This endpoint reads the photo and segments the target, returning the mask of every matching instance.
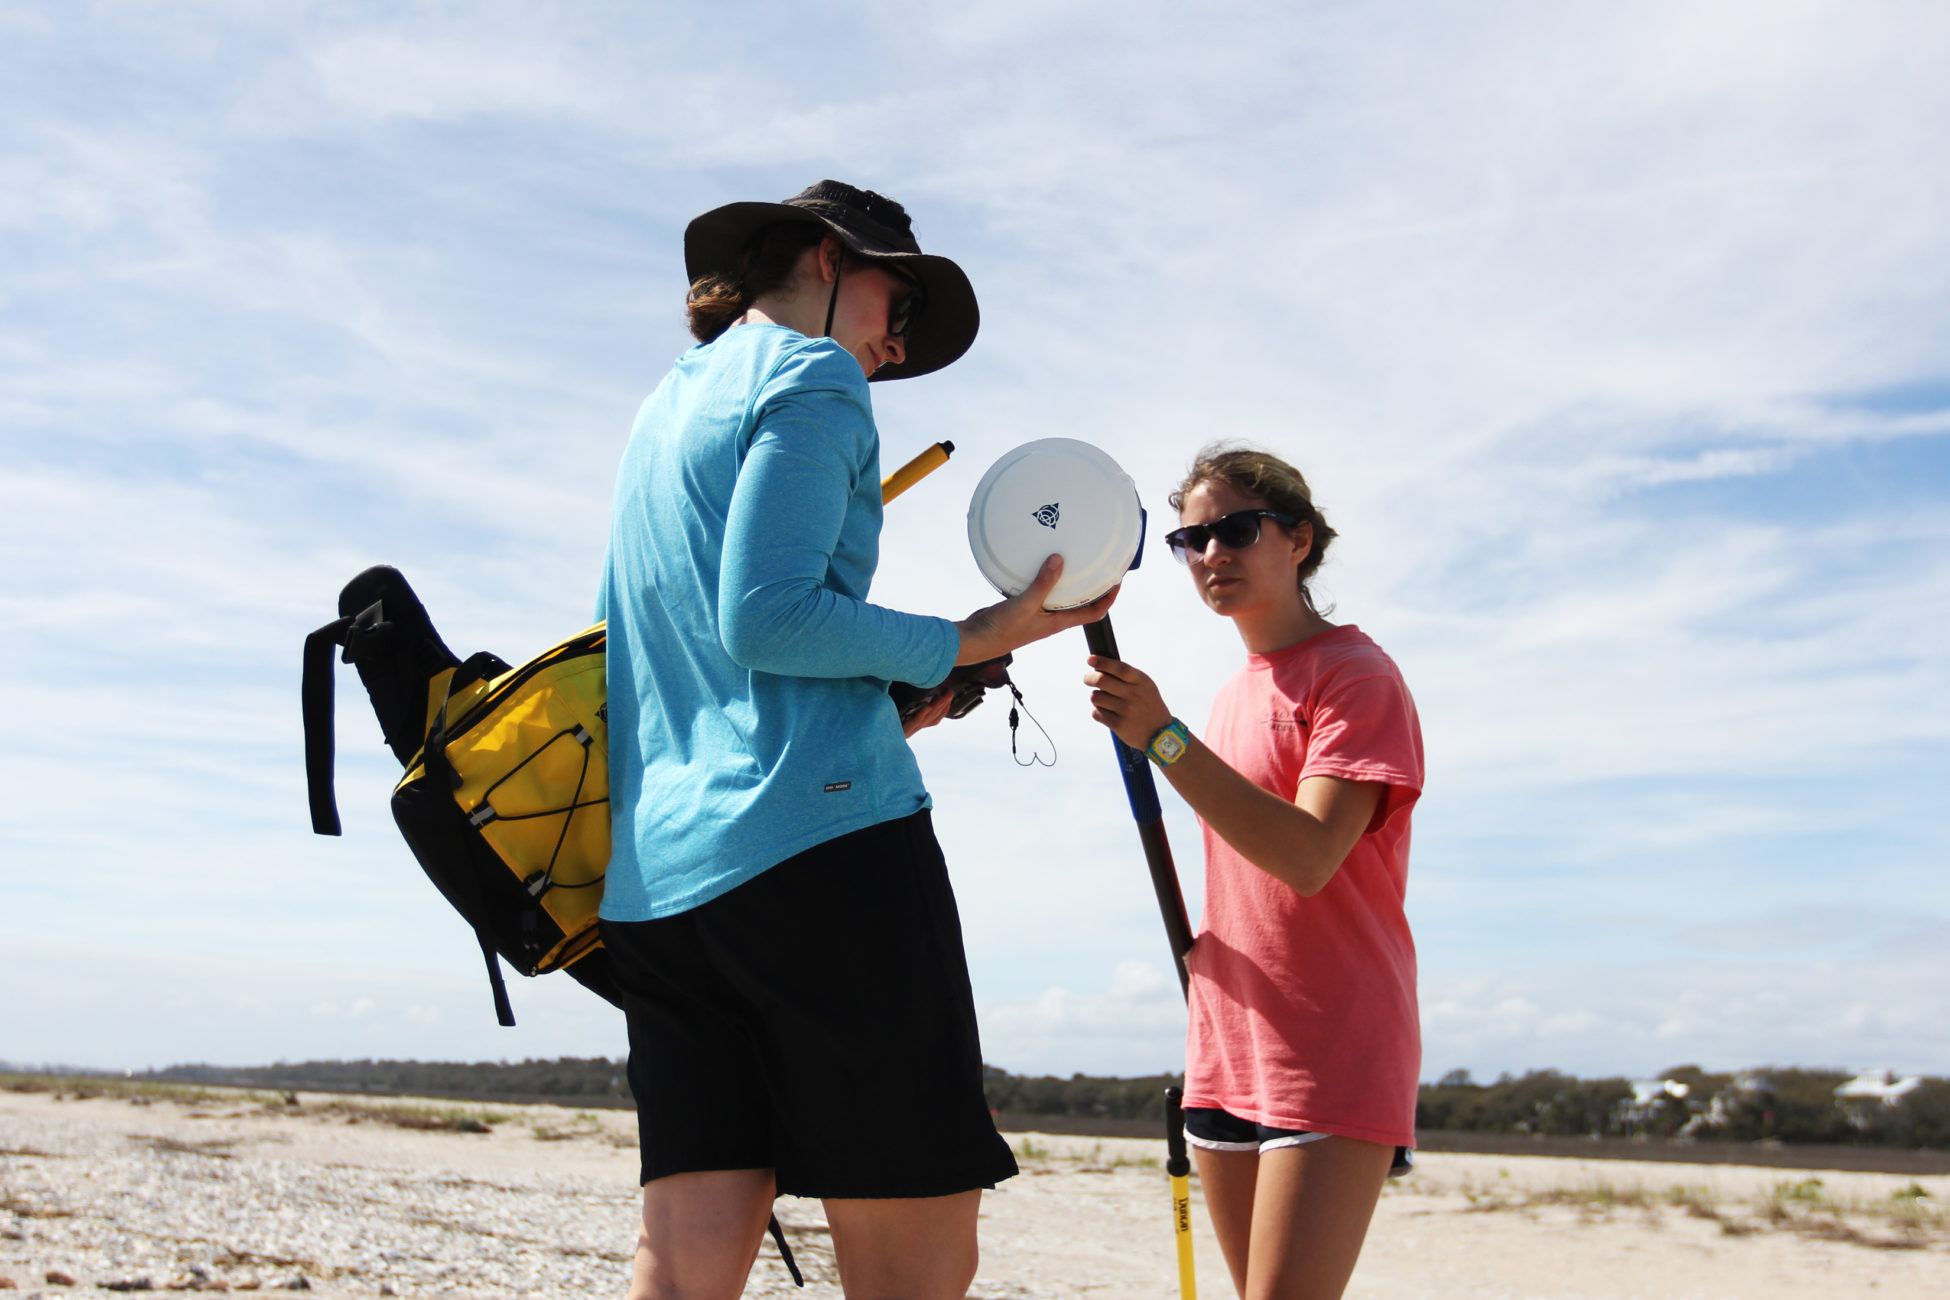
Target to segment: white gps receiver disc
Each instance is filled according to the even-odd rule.
[[[1051,610],[1086,604],[1118,585],[1136,557],[1143,530],[1143,514],[1134,482],[1110,456],[1091,444],[1069,438],[1048,438],[1027,443],[1004,454],[986,473],[974,491],[968,516],[969,543],[984,578],[1007,597],[1026,591],[1050,553],[1064,556],[1064,572],[1044,604]]]

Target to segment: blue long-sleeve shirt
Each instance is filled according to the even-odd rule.
[[[640,410],[620,466],[598,619],[606,617],[612,849],[601,915],[615,921],[647,920],[689,911],[816,843],[929,806],[929,797],[885,686],[891,679],[933,685],[951,670],[960,642],[953,623],[867,604],[881,525],[878,442],[865,376],[838,344],[773,325],[744,325],[686,353]]]

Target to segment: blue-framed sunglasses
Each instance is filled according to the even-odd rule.
[[[1216,539],[1223,548],[1236,551],[1245,549],[1255,544],[1261,536],[1261,521],[1267,519],[1290,528],[1299,521],[1294,517],[1284,513],[1263,509],[1250,509],[1229,514],[1211,523],[1185,526],[1168,532],[1163,539],[1173,555],[1180,563],[1188,564],[1194,555],[1202,555],[1211,540]]]

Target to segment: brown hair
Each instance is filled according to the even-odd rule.
[[[764,227],[754,236],[742,254],[740,273],[735,277],[717,274],[704,275],[691,284],[685,305],[690,332],[701,343],[713,342],[759,298],[789,285],[804,251],[830,236],[825,227],[816,223],[788,221]]]
[[[1198,452],[1183,481],[1167,498],[1172,510],[1181,512],[1185,497],[1203,482],[1223,482],[1243,494],[1264,501],[1267,507],[1312,526],[1312,546],[1296,572],[1301,596],[1310,610],[1320,613],[1308,583],[1322,563],[1327,549],[1337,534],[1313,502],[1311,490],[1299,470],[1271,453],[1254,448],[1220,442],[1207,445]]]

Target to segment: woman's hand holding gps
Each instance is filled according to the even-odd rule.
[[[1117,595],[1117,587],[1085,605],[1056,610],[1044,609],[1044,603],[1062,576],[1063,556],[1050,554],[1029,587],[1020,593],[976,612],[955,624],[961,639],[956,666],[987,661],[1073,627],[1097,621],[1108,612]]]

